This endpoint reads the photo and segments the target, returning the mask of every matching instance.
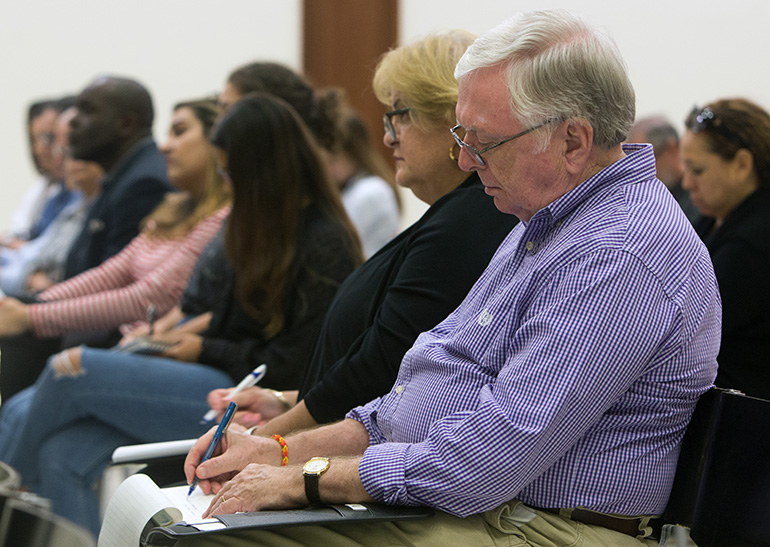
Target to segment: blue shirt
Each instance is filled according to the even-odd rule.
[[[426,504],[460,516],[483,512],[515,498],[539,508],[582,507],[604,512],[633,515],[662,513],[669,495],[682,438],[699,396],[710,387],[716,374],[721,324],[721,305],[710,257],[671,194],[655,176],[654,159],[650,145],[626,145],[624,158],[610,165],[513,229],[460,307],[432,330],[422,334],[404,357],[395,386],[389,394],[351,412],[348,416],[365,424],[371,441],[358,469],[368,494],[389,504]]]

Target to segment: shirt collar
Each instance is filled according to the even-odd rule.
[[[599,192],[619,183],[625,184],[631,184],[656,177],[654,153],[651,144],[623,144],[624,157],[599,171],[553,202],[539,211],[525,224],[532,225],[552,226],[561,221],[592,196]]]
[[[110,171],[106,173],[102,180],[102,186],[106,186],[120,174],[124,169],[140,152],[143,149],[155,141],[152,136],[147,136],[139,140],[124,154]]]

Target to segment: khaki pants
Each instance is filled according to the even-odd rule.
[[[222,547],[287,546],[371,547],[390,546],[451,547],[457,546],[470,547],[526,546],[545,547],[626,547],[657,546],[657,540],[642,540],[602,527],[587,525],[547,512],[532,509],[515,500],[490,511],[463,519],[440,512],[426,519],[322,526],[289,527],[273,530],[257,530],[235,534],[220,534],[187,538],[178,542],[176,547]]]

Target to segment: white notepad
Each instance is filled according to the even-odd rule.
[[[142,533],[152,520],[152,526],[166,526],[182,521],[195,524],[198,529],[223,529],[225,525],[216,519],[202,519],[201,515],[205,512],[214,496],[204,494],[197,488],[188,498],[187,493],[190,488],[186,485],[160,489],[151,478],[142,474],[135,474],[123,481],[109,501],[99,536],[98,547],[136,547],[141,544]]]

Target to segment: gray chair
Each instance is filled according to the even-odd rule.
[[[96,547],[96,540],[90,532],[36,504],[30,503],[18,497],[8,497],[5,502],[0,520],[0,547]]]

